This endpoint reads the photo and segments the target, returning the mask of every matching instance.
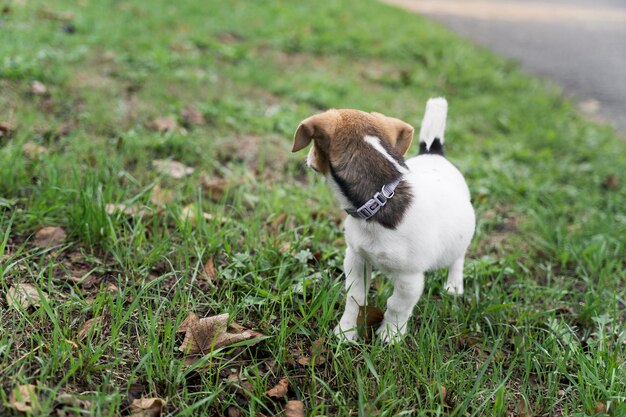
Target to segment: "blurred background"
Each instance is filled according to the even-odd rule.
[[[577,101],[582,112],[600,121],[611,123],[621,131],[622,135],[626,134],[626,2],[622,0],[552,0],[544,1],[502,0],[388,0],[387,2],[428,16],[442,23],[456,32],[494,51],[500,55],[518,61],[525,71],[554,81],[563,87],[570,96]]]

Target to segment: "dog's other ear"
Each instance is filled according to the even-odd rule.
[[[306,147],[310,144],[311,140],[315,139],[317,144],[322,150],[327,151],[329,147],[330,138],[334,131],[337,121],[338,116],[336,111],[330,110],[323,113],[312,116],[302,121],[295,132],[292,150],[292,152],[296,152]]]
[[[372,112],[372,114],[380,119],[386,134],[395,150],[401,155],[405,154],[410,146],[413,139],[414,129],[411,125],[399,119],[386,116],[380,113]]]

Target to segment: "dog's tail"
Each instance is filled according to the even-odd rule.
[[[448,105],[446,99],[442,97],[428,99],[426,106],[424,117],[422,122],[419,136],[420,146],[419,154],[433,154],[444,155],[444,151],[443,147]]]

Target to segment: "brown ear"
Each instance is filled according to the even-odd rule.
[[[315,139],[318,146],[323,150],[328,150],[330,138],[335,129],[337,118],[336,111],[330,110],[323,113],[312,116],[302,121],[295,132],[294,137],[292,152],[296,152],[306,147],[310,144],[311,140]]]
[[[391,144],[400,155],[404,155],[410,146],[414,135],[414,128],[407,123],[399,119],[391,117],[388,117],[380,113],[372,112],[372,114],[380,119],[384,130]]]

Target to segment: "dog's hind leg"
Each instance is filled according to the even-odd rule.
[[[346,278],[346,283],[347,297],[345,310],[339,322],[334,331],[339,337],[351,340],[355,340],[357,336],[356,325],[359,307],[365,305],[365,301],[369,290],[371,279],[371,266],[366,263],[364,259],[348,246],[344,261],[344,271]]]
[[[408,320],[412,313],[414,307],[417,303],[422,294],[424,287],[424,273],[418,273],[407,275],[393,276],[394,292],[387,302],[387,309],[384,315],[384,319],[377,332],[381,340],[386,343],[391,342],[395,342],[406,333]]]
[[[447,282],[445,286],[445,290],[452,295],[462,295],[464,291],[463,283],[463,279],[464,255],[459,258],[453,262],[449,269]]]

